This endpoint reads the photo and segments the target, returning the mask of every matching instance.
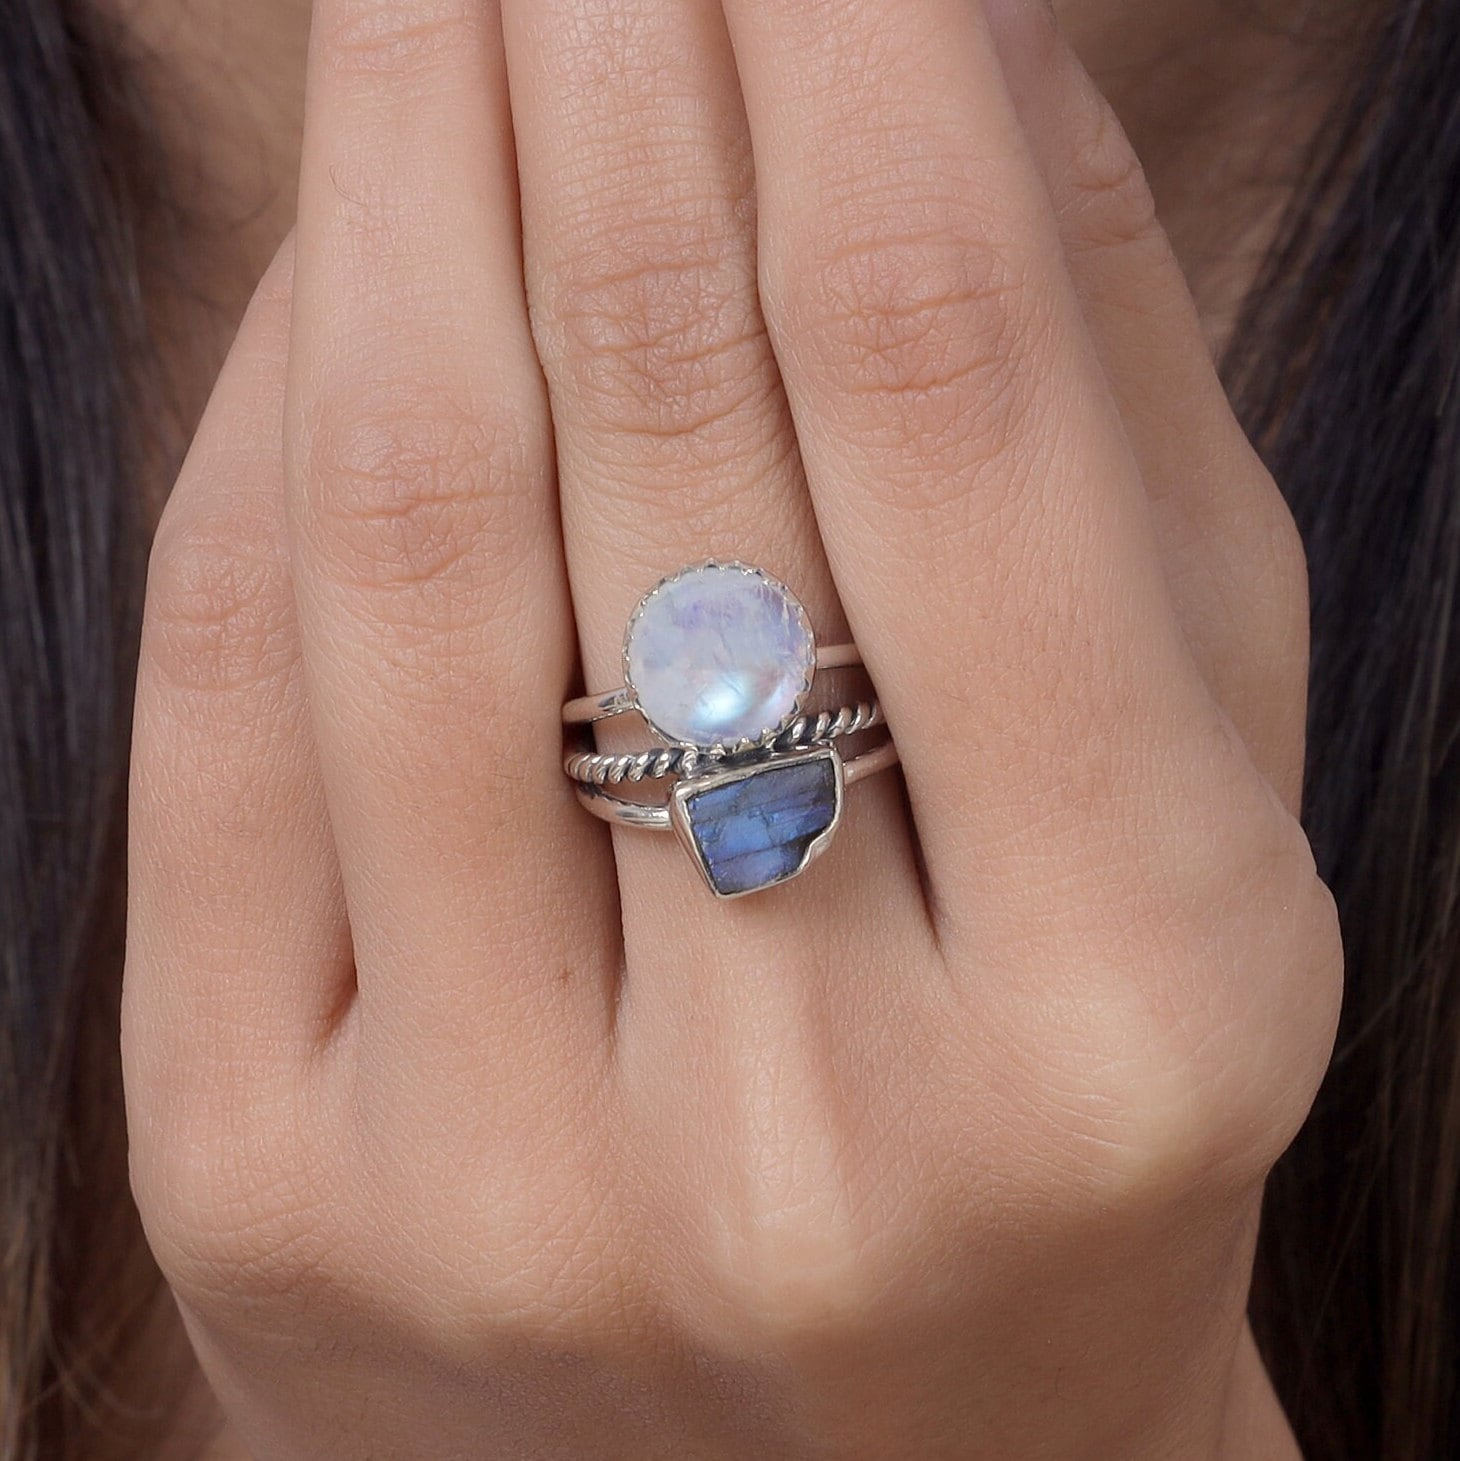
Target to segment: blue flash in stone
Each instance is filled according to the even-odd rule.
[[[770,761],[679,783],[671,802],[671,817],[676,830],[692,850],[712,891],[728,899],[768,888],[797,875],[824,849],[842,813],[843,781],[840,757],[833,747],[823,747],[804,754],[783,755]]]

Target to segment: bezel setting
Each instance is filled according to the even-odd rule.
[[[817,663],[816,638],[804,607],[786,585],[764,570],[737,560],[708,559],[687,566],[662,578],[639,600],[626,625],[622,650],[625,696],[655,734],[668,745],[697,749],[718,760],[744,754],[770,744],[803,714],[811,696]],[[630,656],[635,632],[652,604],[673,586],[694,575],[709,571],[738,573],[759,581],[783,601],[798,623],[807,651],[799,667],[800,679],[793,703],[774,725],[759,727],[756,733],[734,739],[692,740],[675,734],[656,721],[645,708],[635,681]]]
[[[780,753],[772,757],[681,780],[674,787],[667,802],[671,827],[694,861],[707,887],[718,900],[729,901],[780,885],[800,875],[826,850],[842,821],[845,804],[845,775],[842,757],[834,746],[826,745],[803,751]],[[795,850],[796,859],[772,876],[727,892],[724,869],[717,877],[715,863],[697,834],[691,803],[704,796],[766,776],[772,776],[816,763],[827,763],[830,768],[831,805],[825,826],[797,848],[792,840],[778,849],[772,844],[758,851],[761,856],[773,856],[779,851]]]

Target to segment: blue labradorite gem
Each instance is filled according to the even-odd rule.
[[[797,875],[822,850],[840,815],[843,791],[840,762],[834,749],[826,748],[680,784],[675,791],[672,816],[677,829],[693,850],[713,891],[722,897],[733,897],[767,888]]]
[[[710,562],[683,571],[661,582],[641,601],[630,620],[625,643],[625,675],[642,715],[667,741],[704,748],[732,746],[780,729],[796,714],[810,688],[816,660],[815,641],[803,608],[784,586],[760,570],[741,565]]]

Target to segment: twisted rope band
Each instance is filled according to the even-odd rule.
[[[626,753],[574,752],[565,757],[564,768],[569,777],[580,784],[602,786],[691,775],[725,759],[694,747],[666,747]],[[803,749],[886,723],[879,703],[875,700],[799,718],[759,748],[779,751]]]

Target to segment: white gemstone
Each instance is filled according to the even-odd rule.
[[[688,570],[662,584],[642,601],[630,623],[626,648],[627,676],[643,715],[667,740],[706,748],[755,737],[788,721],[796,712],[815,665],[815,643],[802,608],[782,585],[758,572],[731,565],[711,564]]]

